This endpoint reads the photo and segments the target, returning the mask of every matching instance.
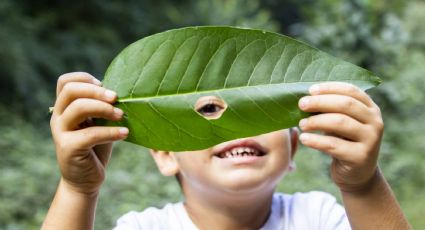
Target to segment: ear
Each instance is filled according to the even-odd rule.
[[[177,174],[179,170],[179,168],[177,160],[172,152],[165,151],[151,150],[150,149],[150,153],[156,163],[157,166],[160,172],[165,176],[173,176]]]
[[[289,171],[294,171],[296,168],[296,164],[294,160],[294,157],[296,152],[298,148],[298,143],[299,131],[297,127],[292,127],[290,131],[290,135],[291,149],[290,148],[291,154],[291,160],[289,166]]]

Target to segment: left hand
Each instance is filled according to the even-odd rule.
[[[323,134],[309,133],[302,133],[300,136],[301,143],[311,148],[316,149],[330,155],[333,159],[331,167],[331,177],[341,191],[348,192],[355,192],[365,190],[377,172],[377,162],[381,139],[383,132],[384,126],[379,107],[377,106],[367,94],[355,86],[347,83],[337,82],[331,82],[313,85],[310,89],[311,96],[306,96],[300,99],[299,104],[300,109],[307,112],[320,113],[301,120],[299,126],[303,132],[318,131],[324,132]]]

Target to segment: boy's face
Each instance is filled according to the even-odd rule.
[[[152,151],[152,154],[160,170],[164,175],[173,175],[178,174],[184,191],[195,189],[202,192],[235,193],[253,192],[264,189],[274,189],[279,180],[293,166],[292,157],[295,152],[297,143],[297,132],[292,132],[292,139],[288,130],[281,130],[253,137],[239,139],[219,144],[208,149],[196,151],[178,152],[172,152]]]

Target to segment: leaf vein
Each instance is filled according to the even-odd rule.
[[[190,60],[188,64],[185,68],[185,71],[181,80],[180,81],[179,85],[178,85],[176,93],[179,93],[182,82],[184,82],[185,77],[187,76],[186,73],[187,75],[187,71],[189,67],[190,66],[191,66],[193,59],[193,58],[198,50],[199,50],[200,45],[204,39],[206,39],[210,37],[210,35],[207,35],[204,37],[199,41],[197,46],[195,50],[192,55],[191,54]]]
[[[191,37],[187,37],[184,42],[182,42],[179,46],[175,48],[175,51],[172,58],[169,63],[167,67],[167,69],[163,76],[163,78],[162,78],[157,90],[156,95],[158,95],[160,91],[165,78],[166,77],[168,72],[169,72],[170,67],[174,60],[176,55],[181,47],[187,42],[190,41],[189,39],[195,36],[189,36]]]
[[[149,63],[152,57],[158,50],[167,40],[164,41],[160,43],[160,46],[159,44],[149,57],[148,59],[143,66],[143,67],[139,75],[139,77],[138,77],[133,85],[132,89],[130,93],[130,97],[132,97],[134,93],[134,91],[135,89],[142,77],[142,73],[143,74],[145,70],[145,66]]]

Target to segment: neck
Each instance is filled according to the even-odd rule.
[[[185,194],[186,198],[185,207],[191,219],[199,229],[258,229],[262,227],[267,220],[271,210],[271,205],[273,193],[273,190],[261,193],[243,194],[228,194],[225,196],[216,197],[211,194]]]

